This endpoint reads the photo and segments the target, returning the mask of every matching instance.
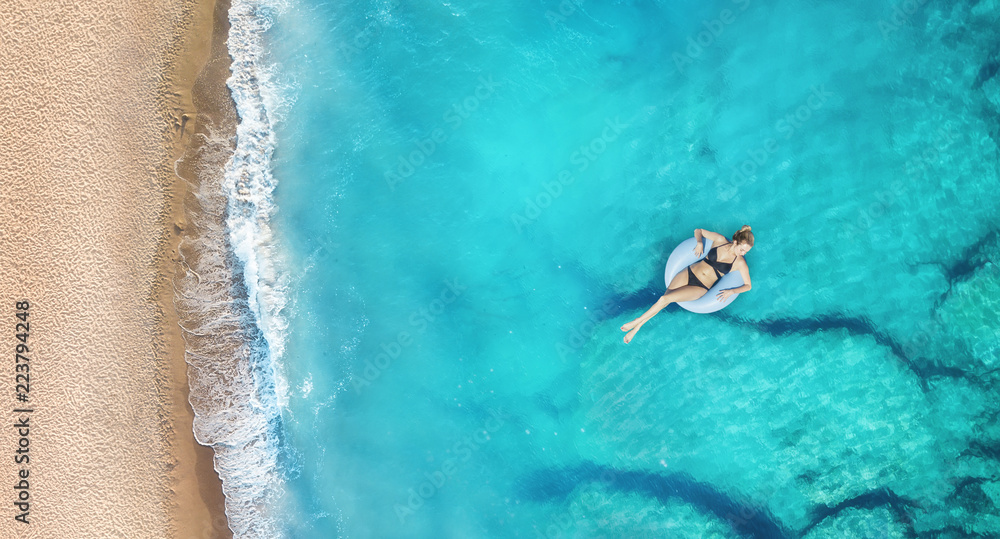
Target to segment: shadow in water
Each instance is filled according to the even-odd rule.
[[[621,492],[636,493],[665,503],[675,499],[686,503],[729,524],[734,532],[742,536],[757,539],[778,539],[802,537],[825,520],[849,509],[871,510],[887,507],[897,522],[905,526],[908,537],[917,537],[908,509],[919,505],[913,501],[899,496],[887,487],[873,490],[843,501],[834,506],[818,506],[812,509],[810,523],[800,531],[791,530],[782,523],[763,505],[735,499],[713,485],[697,481],[685,473],[660,474],[643,471],[621,470],[588,462],[573,467],[541,470],[528,477],[524,484],[524,494],[528,499],[539,501],[564,498],[581,485],[599,482],[607,488]]]
[[[633,492],[665,502],[671,499],[681,500],[728,523],[736,533],[748,537],[764,539],[795,537],[793,533],[788,530],[765,509],[750,503],[742,502],[733,499],[709,484],[698,482],[685,473],[659,474],[640,471],[625,471],[590,463],[585,463],[572,468],[541,470],[528,479],[525,495],[531,499],[542,500],[565,497],[579,485],[594,482],[601,482],[609,488],[624,492]]]
[[[917,537],[913,524],[912,519],[907,511],[907,507],[918,507],[915,502],[899,496],[887,488],[876,489],[846,500],[834,506],[819,506],[813,509],[811,521],[802,531],[801,535],[807,534],[824,520],[841,512],[848,509],[858,509],[871,510],[887,506],[895,519],[906,527],[907,537]]]
[[[726,322],[750,327],[773,336],[780,336],[792,333],[805,334],[830,330],[845,330],[855,336],[870,336],[880,345],[887,347],[900,362],[920,379],[921,387],[925,392],[929,389],[928,382],[936,378],[963,379],[982,388],[985,382],[979,377],[960,368],[948,365],[937,359],[921,357],[913,350],[909,350],[893,337],[879,328],[866,317],[838,314],[823,314],[804,318],[788,317],[757,321],[720,312],[711,314]],[[1000,230],[993,230],[968,248],[958,260],[944,269],[951,291],[951,285],[970,277],[990,258],[983,252],[1000,239]],[[624,313],[637,315],[649,308],[666,290],[661,286],[650,286],[626,296],[613,297],[607,302],[613,306],[601,312],[596,322],[614,318]],[[674,303],[663,311],[680,310]],[[668,242],[661,242],[666,246]]]
[[[810,318],[781,318],[769,320],[756,321],[722,314],[720,318],[726,321],[750,327],[773,336],[782,336],[791,333],[804,334],[832,330],[845,330],[853,336],[870,336],[879,344],[886,347],[910,370],[921,380],[921,386],[924,391],[928,391],[928,381],[935,378],[963,378],[977,385],[982,382],[973,375],[958,368],[945,365],[933,360],[916,361],[910,357],[899,342],[879,329],[868,318],[837,315],[821,315]]]

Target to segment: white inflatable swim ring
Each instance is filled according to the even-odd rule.
[[[734,288],[744,285],[740,271],[733,270],[723,276],[701,297],[695,300],[676,303],[681,307],[689,311],[697,313],[709,313],[718,311],[732,302],[740,294],[733,294],[723,301],[718,301],[716,296],[721,290]],[[702,255],[698,257],[693,253],[697,241],[693,238],[689,238],[677,246],[668,258],[665,269],[665,283],[668,288],[674,277],[690,265],[704,258],[711,249],[712,241],[704,237],[704,246]]]

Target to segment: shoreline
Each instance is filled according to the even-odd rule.
[[[274,366],[281,349],[280,311],[283,305],[283,281],[273,265],[268,219],[274,208],[271,194],[275,184],[268,165],[273,149],[273,128],[264,98],[269,90],[266,70],[259,65],[264,35],[276,14],[254,1],[230,0],[224,19],[230,25],[224,39],[213,42],[213,56],[220,60],[198,77],[192,96],[199,113],[195,116],[197,141],[176,165],[188,191],[184,201],[186,229],[178,249],[178,270],[174,275],[174,306],[182,327],[188,376],[188,400],[195,415],[193,425],[195,439],[214,448],[214,464],[222,483],[229,529],[237,536],[275,537],[281,534],[275,515],[264,510],[277,504],[282,492],[279,468],[281,418]]]
[[[9,484],[0,517],[1,537],[135,537],[230,538],[221,482],[213,466],[214,450],[195,441],[183,336],[175,306],[174,282],[181,267],[180,248],[188,227],[186,205],[197,178],[178,178],[178,159],[198,151],[205,122],[214,121],[221,132],[235,115],[226,85],[230,60],[226,49],[228,0],[169,0],[165,2],[36,3],[13,0],[0,26],[0,86],[7,97],[0,106],[9,122],[0,136],[0,214],[0,315],[4,321],[0,349],[14,351],[14,308],[29,300],[31,332],[25,339],[30,358],[31,389],[24,399],[32,408],[26,420],[15,410],[13,361],[7,369],[0,404],[7,422],[30,421],[30,428],[0,430],[0,474]],[[10,504],[16,478],[24,478],[22,509]],[[19,442],[28,458],[12,459]]]
[[[235,136],[235,112],[226,83],[231,62],[226,44],[229,28],[228,14],[229,0],[198,0],[196,21],[186,38],[193,42],[185,46],[175,67],[176,72],[170,79],[168,92],[178,98],[174,124],[179,126],[171,160],[174,171],[168,205],[169,222],[164,223],[167,234],[159,270],[162,281],[158,287],[157,301],[164,310],[162,326],[167,338],[172,378],[170,382],[174,439],[173,455],[176,465],[174,477],[173,535],[177,537],[230,539],[233,535],[227,522],[223,484],[214,466],[215,449],[199,444],[195,438],[193,423],[195,415],[191,405],[188,366],[185,356],[186,348],[181,328],[181,318],[175,307],[175,284],[177,272],[182,271],[181,242],[193,233],[188,224],[186,202],[197,190],[199,161],[196,156],[189,165],[187,160],[203,151],[205,130],[214,129]]]

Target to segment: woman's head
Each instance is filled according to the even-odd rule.
[[[751,227],[749,225],[745,225],[731,237],[737,251],[741,256],[746,254],[753,246],[754,242],[754,236],[751,231]]]

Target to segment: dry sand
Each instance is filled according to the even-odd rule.
[[[176,179],[173,167],[199,122],[191,89],[213,51],[212,72],[198,80],[204,90],[224,94],[225,62],[218,57],[224,35],[212,40],[212,29],[225,31],[224,19],[213,25],[213,14],[225,16],[225,7],[209,0],[4,0],[0,13],[0,349],[5,360],[0,363],[0,470],[0,537],[76,538],[81,537],[227,537],[220,484],[211,464],[211,450],[194,442],[181,340],[172,304],[172,273],[176,270],[177,244],[185,226],[181,201],[188,185]],[[26,360],[16,358],[18,301],[29,301]],[[15,378],[18,360],[31,378],[26,402],[16,402]],[[14,519],[22,511],[13,503],[27,491],[29,525]]]

